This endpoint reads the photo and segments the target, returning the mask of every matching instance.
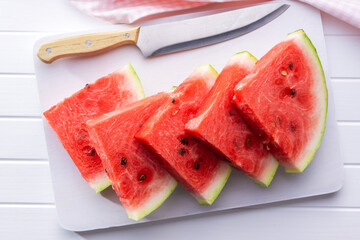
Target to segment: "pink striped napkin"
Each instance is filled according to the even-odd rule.
[[[68,0],[77,8],[88,14],[108,21],[112,23],[131,23],[138,21],[190,12],[205,11],[203,10],[215,9],[238,6],[253,3],[262,2],[268,0],[248,0],[246,1],[238,0],[168,0]],[[354,26],[360,28],[360,0],[297,0],[309,4]]]
[[[360,0],[298,0],[300,1],[311,5],[341,20],[358,28],[360,28]]]

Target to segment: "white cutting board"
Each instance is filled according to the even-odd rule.
[[[281,166],[268,189],[256,185],[248,178],[234,170],[222,192],[212,206],[199,206],[194,198],[179,186],[164,204],[147,217],[138,222],[128,219],[126,214],[114,191],[110,188],[97,195],[85,182],[53,131],[44,118],[44,125],[49,159],[58,216],[61,226],[68,230],[81,231],[134,224],[208,212],[287,200],[335,192],[341,188],[343,176],[343,168],[338,137],[333,95],[332,88],[328,73],[324,38],[320,14],[317,9],[298,3],[291,3],[291,7],[283,14],[272,22],[246,35],[221,43],[197,49],[150,58],[144,58],[139,50],[133,46],[124,46],[101,55],[58,60],[50,65],[42,63],[36,56],[36,51],[41,43],[54,39],[69,36],[69,34],[44,38],[36,43],[34,49],[34,58],[42,111],[46,110],[64,98],[99,78],[131,62],[137,72],[143,85],[146,96],[162,91],[169,90],[172,86],[180,84],[197,66],[210,63],[220,72],[222,68],[233,54],[246,50],[258,58],[262,57],[269,49],[285,38],[287,34],[299,29],[304,29],[312,41],[317,50],[325,71],[329,93],[329,105],[326,131],[321,145],[312,162],[302,174],[285,174]],[[93,32],[127,28],[126,26],[114,26],[109,29],[102,29]],[[157,22],[166,21],[162,19]]]

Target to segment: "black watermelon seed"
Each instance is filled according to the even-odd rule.
[[[294,125],[291,125],[290,127],[292,132],[293,131],[294,132],[296,128]]]
[[[181,156],[184,156],[186,153],[186,149],[182,148],[180,148],[179,151],[178,151]]]
[[[87,148],[85,151],[85,153],[89,156],[95,156],[96,152],[94,148]]]
[[[183,137],[181,137],[181,143],[184,145],[188,145],[189,143],[188,139]]]
[[[107,169],[105,167],[105,171],[107,174]]]
[[[200,166],[198,162],[195,162],[194,167],[197,171],[198,170]]]
[[[172,99],[171,103],[172,101],[173,105],[175,103],[175,99]]]
[[[96,152],[95,149],[92,148],[90,151],[90,155],[93,156],[95,156]]]
[[[88,84],[86,84],[85,87],[86,89],[90,89],[90,85]]]
[[[121,165],[126,166],[127,164],[127,159],[124,157],[122,157],[121,160]]]
[[[146,175],[145,174],[141,174],[139,177],[139,181],[144,181],[146,179]]]
[[[292,98],[293,97],[295,96],[295,89],[291,89],[291,94],[290,92]]]
[[[230,110],[229,115],[229,116],[233,116],[234,115]]]
[[[293,68],[293,64],[294,63],[290,62],[289,67],[290,70],[294,69]]]
[[[246,146],[249,147],[251,146],[251,139],[249,137],[246,141]]]

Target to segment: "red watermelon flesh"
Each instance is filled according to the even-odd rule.
[[[256,183],[267,186],[269,185],[278,167],[278,163],[274,157],[269,153],[258,137],[254,135],[242,119],[232,101],[234,87],[240,81],[249,73],[254,66],[257,60],[252,55],[247,52],[242,52],[233,56],[219,75],[213,87],[202,104],[195,118],[191,119],[186,125],[186,131],[206,143],[218,152],[225,156],[225,159],[229,161],[232,166],[240,170],[254,179]]]
[[[186,133],[184,128],[186,123],[195,115],[201,103],[213,85],[217,75],[216,71],[209,65],[205,65],[198,68],[181,84],[170,95],[171,99],[161,106],[158,110],[143,126],[136,136],[145,146],[157,155],[165,167],[175,178],[182,185],[195,196],[200,204],[212,204],[224,186],[231,172],[231,167],[223,161],[219,156],[209,149],[203,144]]]
[[[130,219],[138,220],[149,214],[163,203],[176,187],[177,183],[157,161],[155,156],[142,146],[134,137],[134,136],[148,118],[153,115],[157,108],[164,102],[169,100],[169,93],[160,93],[131,104],[125,107],[103,115],[97,118],[88,121],[87,126],[90,136],[91,142],[101,158],[113,187],[120,199]]]
[[[268,146],[270,150],[285,168],[286,172],[302,172],[310,162],[319,146],[325,129],[327,110],[327,94],[326,83],[322,67],[315,48],[302,29],[288,35],[285,40],[274,47],[258,62],[252,72],[234,88],[234,101],[243,117]]]
[[[44,115],[50,125],[57,135],[66,150],[74,162],[83,177],[93,189],[98,193],[110,185],[110,182],[106,175],[100,159],[95,150],[90,144],[88,134],[84,127],[86,121],[111,111],[142,98],[143,98],[143,91],[139,80],[132,66],[129,64],[123,68],[95,81],[94,83],[88,84],[82,89],[74,94],[70,97],[65,99],[45,112]]]

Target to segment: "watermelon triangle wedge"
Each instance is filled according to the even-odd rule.
[[[143,98],[144,94],[138,76],[130,64],[127,66],[95,81],[94,83],[88,84],[82,89],[44,112],[45,117],[80,172],[82,176],[97,193],[111,185],[102,165],[101,160],[95,150],[90,144],[88,134],[85,128],[86,121],[106,113]]]
[[[270,150],[283,166],[287,172],[302,172],[312,160],[324,134],[327,112],[327,91],[324,73],[315,48],[303,30],[299,30],[288,35],[286,39],[272,48],[269,52],[260,59],[250,74],[237,84],[234,91],[234,101],[242,116],[256,134],[261,137]]]
[[[158,162],[155,156],[142,146],[134,137],[136,133],[142,126],[147,119],[152,116],[159,106],[170,99],[168,93],[160,93],[131,104],[125,107],[103,115],[87,122],[87,129],[90,135],[91,142],[101,158],[112,185],[118,196],[130,219],[139,220],[149,214],[163,203],[170,195],[178,184]]]
[[[185,125],[196,113],[205,97],[213,85],[217,76],[217,72],[209,65],[205,65],[198,68],[181,84],[170,94],[170,99],[163,104],[155,113],[142,127],[135,137],[139,140],[149,149],[158,156],[159,159],[170,174],[195,197],[200,204],[208,205],[212,204],[219,194],[224,186],[231,172],[231,167],[223,161],[219,156],[209,149],[202,143],[185,132]]]
[[[271,182],[279,164],[274,157],[267,151],[266,147],[256,135],[252,133],[250,129],[242,119],[236,108],[232,103],[232,99],[235,85],[243,79],[254,67],[257,59],[247,52],[241,52],[233,56],[229,61],[217,78],[214,85],[203,102],[196,116],[187,123],[185,129],[188,132],[205,143],[213,149],[223,155],[230,165],[248,175],[259,185],[268,186]]]

